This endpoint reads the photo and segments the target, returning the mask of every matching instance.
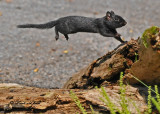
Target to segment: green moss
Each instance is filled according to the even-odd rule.
[[[148,47],[147,38],[149,38],[153,35],[154,35],[159,32],[159,27],[153,26],[145,30],[141,38],[145,47],[147,48]]]

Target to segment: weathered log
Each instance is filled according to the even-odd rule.
[[[70,90],[66,89],[43,89],[39,88],[22,86],[15,84],[0,84],[0,109],[1,113],[10,112],[12,112],[12,114],[23,113],[38,113],[65,114],[74,114],[78,112],[80,113],[81,112],[79,108],[78,108],[76,104],[71,97],[70,92]],[[100,112],[105,113],[109,112],[109,109],[100,99],[102,96],[99,89],[84,90],[80,89],[75,89],[71,91],[73,91],[79,99],[82,105],[86,110],[87,112],[91,112],[90,107],[90,105],[92,105],[95,112]],[[145,111],[147,107],[145,102],[142,96],[139,94],[138,89],[127,85],[126,90],[126,99],[128,99],[128,108],[133,114],[137,113],[135,107],[132,105],[134,104],[139,108],[141,113]],[[120,87],[118,86],[110,86],[106,88],[105,89],[105,90],[109,96],[110,100],[115,104],[115,106],[121,110],[120,99],[120,93],[119,91]]]
[[[123,71],[128,68],[130,68],[134,61],[135,57],[135,53],[137,53],[139,47],[137,41],[132,39],[132,40],[126,43],[127,44],[122,44],[119,46],[114,50],[101,57],[94,61],[88,66],[72,76],[69,80],[64,86],[64,88],[70,89],[77,88],[85,89],[88,88],[92,88],[95,86],[99,86],[105,82],[108,81],[109,83],[114,82],[119,79],[119,75],[121,71]]]
[[[136,40],[132,40],[127,43],[123,45],[118,46],[116,49],[110,52],[94,61],[88,66],[72,76],[64,86],[64,88],[68,88],[69,89],[74,88],[78,88],[85,89],[94,88],[94,86],[100,86],[104,84],[109,84],[115,82],[119,79],[119,75],[122,70],[125,74],[124,78],[125,82],[129,83],[130,84],[135,84],[140,83],[133,77],[136,77],[147,84],[151,85],[160,84],[160,28],[156,27],[152,27],[148,29],[147,29],[142,36],[143,37]]]
[[[140,47],[138,52],[139,58],[135,63],[133,63],[131,67],[125,75],[125,80],[130,84],[136,84],[140,82],[134,79],[134,77],[136,77],[140,80],[146,83],[146,84],[153,85],[159,85],[160,83],[160,28],[156,27],[152,27],[148,29],[147,29],[143,34],[141,39],[139,39],[139,43]]]

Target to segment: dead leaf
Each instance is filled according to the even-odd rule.
[[[40,43],[38,41],[36,44],[36,47],[40,47]]]
[[[11,3],[13,1],[11,0],[5,0],[7,3]]]
[[[35,71],[33,72],[38,72],[40,70],[37,68],[33,70]]]
[[[93,12],[94,15],[98,15],[100,13],[96,12]]]
[[[57,50],[52,48],[49,52],[50,53],[52,53],[56,51]]]
[[[66,0],[69,2],[73,2],[75,0]]]
[[[2,16],[2,12],[0,12],[0,16]]]
[[[53,52],[57,50],[52,48],[51,51]]]
[[[125,41],[125,39],[126,38],[122,37],[122,40]]]
[[[132,33],[133,33],[133,30],[131,28],[129,32]]]
[[[68,50],[64,50],[63,53],[66,53],[64,54],[68,53]]]

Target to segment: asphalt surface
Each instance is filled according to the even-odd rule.
[[[54,28],[49,30],[27,29],[19,29],[15,27],[20,24],[33,23],[43,23],[57,19],[61,17],[72,15],[86,16],[91,17],[101,17],[105,15],[106,11],[113,10],[117,14],[122,16],[126,20],[128,24],[124,27],[118,29],[118,32],[127,40],[133,38],[137,39],[143,32],[147,28],[153,25],[160,26],[160,0],[103,0],[0,0],[0,82],[17,83],[30,86],[34,86],[46,88],[51,88],[60,87],[76,72],[82,68],[87,65],[98,57],[113,49],[120,44],[115,38],[104,37],[98,34],[86,33],[80,33],[69,35],[70,39],[66,41],[62,34],[57,42],[54,37],[55,37]]]

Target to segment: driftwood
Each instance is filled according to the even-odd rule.
[[[8,112],[12,112],[12,114],[23,113],[40,113],[61,114],[74,114],[77,112],[81,112],[79,108],[77,107],[75,103],[71,97],[69,89],[42,89],[38,88],[21,86],[16,84],[0,84],[0,107],[1,113]],[[73,91],[79,99],[83,107],[85,107],[85,108],[87,112],[91,112],[91,111],[89,106],[92,105],[95,112],[108,113],[109,109],[100,99],[102,96],[99,91],[99,89],[85,90],[75,89],[71,91]],[[128,108],[132,113],[136,113],[136,110],[130,100],[136,104],[136,106],[140,108],[140,112],[144,112],[145,111],[147,107],[145,102],[142,96],[139,94],[138,89],[127,85],[126,90],[126,99],[129,98],[128,104]],[[105,90],[108,94],[110,98],[113,102],[117,108],[121,109],[120,103],[119,86],[108,86],[110,87],[105,87]]]
[[[38,112],[36,113],[73,114],[81,112],[71,97],[70,93],[71,89],[76,95],[79,99],[82,105],[86,110],[87,112],[91,112],[90,107],[91,104],[96,112],[109,113],[110,108],[103,103],[100,99],[102,96],[100,93],[100,89],[94,89],[96,85],[97,87],[104,86],[105,90],[107,93],[110,99],[114,104],[118,108],[121,110],[120,101],[120,91],[119,82],[120,72],[124,72],[123,82],[131,84],[126,86],[126,97],[129,110],[133,113],[137,113],[135,108],[134,103],[136,105],[142,114],[147,108],[146,103],[147,89],[138,85],[132,87],[131,85],[139,83],[135,78],[135,77],[148,84],[154,85],[155,84],[160,84],[160,29],[157,27],[153,27],[146,30],[142,36],[143,37],[136,40],[131,40],[124,44],[119,45],[117,48],[103,56],[92,62],[92,63],[75,74],[68,80],[62,89],[44,89],[32,87],[27,87],[18,85],[8,84],[0,84],[0,111],[3,113],[7,112],[18,113],[31,113]],[[141,96],[143,94],[144,98]]]

